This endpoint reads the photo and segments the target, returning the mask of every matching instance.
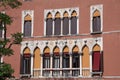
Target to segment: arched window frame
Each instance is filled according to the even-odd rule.
[[[52,14],[50,12],[47,14],[46,23],[46,36],[50,36],[53,35],[53,21]]]
[[[34,21],[33,23],[34,19],[34,11],[32,10],[23,10],[22,13],[22,33],[24,33],[24,26],[25,18],[24,20],[25,16],[29,15],[31,18],[31,35],[28,37],[33,37],[33,29],[34,31],[33,25]],[[26,37],[27,37],[27,36],[26,35]]]
[[[52,36],[56,36],[54,37],[58,36],[62,36],[73,35],[78,35],[79,33],[79,8],[77,7],[73,8],[68,8],[60,9],[56,9],[44,10],[44,36],[46,36],[47,38],[46,31],[46,21],[48,13],[51,13],[52,14],[53,24],[53,31]],[[74,12],[74,10],[77,14],[76,16],[77,22],[76,20],[77,25],[77,29],[75,34],[71,34],[71,19],[70,21],[72,12]],[[63,22],[64,16],[64,12],[66,12],[70,15],[68,15],[69,21],[69,31],[67,32],[70,32],[64,35],[63,32]],[[61,25],[60,23],[61,27],[60,25],[61,28],[58,30],[61,30],[56,32],[60,32],[56,34],[55,31],[55,24],[54,26],[55,22],[55,20],[56,18],[57,20],[56,15],[57,12],[61,14],[60,15]]]
[[[78,33],[78,20],[77,13],[74,9],[71,14],[71,20],[70,18],[71,21],[70,26],[71,24],[70,29],[70,34],[73,35],[77,35]]]
[[[70,19],[69,15],[67,11],[65,11],[63,15],[63,17],[62,22],[63,20],[62,31],[63,31],[62,34],[65,35],[69,35],[69,34],[70,30],[69,32],[70,28],[69,30],[70,26],[69,28],[70,24],[68,23],[70,23]]]
[[[79,76],[80,74],[80,59],[79,50],[78,46],[75,45],[72,50],[72,68],[73,68],[72,72],[72,76]]]
[[[45,76],[49,76],[50,74],[50,69],[49,71],[51,63],[50,62],[50,48],[46,46],[44,49],[43,54],[43,64],[42,62],[43,67],[41,68],[43,68],[43,72],[42,75]]]
[[[61,16],[60,12],[56,12],[54,20],[54,35],[57,36],[61,35],[61,27],[62,27],[61,23],[62,19],[61,21]]]
[[[23,54],[21,56],[21,61],[20,74],[24,74],[23,75],[25,74],[30,75],[31,73],[31,55],[30,50],[27,46],[23,51]]]
[[[93,46],[92,55],[92,76],[96,75],[95,76],[97,75],[102,76],[103,70],[103,52],[101,51],[101,47],[97,44]]]
[[[92,5],[90,8],[90,33],[93,34],[97,34],[100,33],[98,34],[102,33],[103,29],[103,5],[101,4],[99,5]],[[93,31],[93,23],[94,13],[97,9],[98,10],[100,14],[100,30],[98,31]]]

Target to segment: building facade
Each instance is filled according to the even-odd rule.
[[[6,10],[5,12],[13,17],[14,22],[12,24],[8,29],[7,37],[9,37],[11,33],[18,32],[23,32],[23,39],[21,45],[13,46],[15,52],[13,56],[7,57],[3,57],[2,60],[11,64],[15,71],[14,76],[17,78],[25,78],[27,77],[33,79],[74,79],[82,80],[86,79],[90,80],[95,78],[109,80],[120,79],[120,66],[119,62],[120,50],[119,52],[120,46],[120,20],[119,16],[120,12],[120,0],[88,0],[90,1],[84,0],[66,0],[68,1],[60,0],[49,0],[51,1],[43,0],[22,0],[23,5],[19,8],[15,10]],[[2,30],[0,34],[2,38]]]

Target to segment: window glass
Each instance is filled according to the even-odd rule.
[[[69,18],[68,17],[64,17],[63,20],[63,35],[68,35],[69,33]]]
[[[60,35],[61,33],[61,19],[60,18],[56,18],[55,20],[54,31],[54,35]]]
[[[24,37],[30,37],[31,35],[31,20],[29,21],[25,21],[24,24]]]
[[[100,16],[96,16],[98,17],[93,17],[93,32],[101,32],[101,23]]]
[[[75,17],[71,17],[71,34],[77,34],[77,17],[73,16]]]
[[[46,21],[46,35],[52,35],[53,27],[53,22],[52,18],[48,18]]]

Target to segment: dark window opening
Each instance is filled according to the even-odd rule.
[[[79,58],[79,54],[77,53],[73,53],[72,58],[72,67],[75,68],[79,68],[79,63],[80,65]]]
[[[69,58],[69,54],[67,53],[63,53],[63,68],[69,68],[70,63]]]
[[[60,18],[56,18],[55,21],[54,31],[54,35],[60,35],[61,33],[61,19]]]
[[[30,74],[31,72],[31,55],[29,54],[23,54],[25,55],[21,56],[21,74]]]
[[[93,17],[93,21],[92,25],[93,23],[93,27],[92,30],[93,28],[93,33],[96,32],[101,32],[101,21],[100,16],[95,16],[97,17]]]
[[[69,33],[69,18],[68,17],[64,17],[63,20],[63,35],[68,35]]]
[[[71,20],[71,34],[77,34],[77,17],[72,17]]]
[[[59,53],[55,53],[53,56],[53,68],[60,68],[60,58]]]
[[[32,29],[31,24],[31,20],[27,20],[29,21],[25,21],[24,24],[24,37],[31,37],[31,29],[32,31],[31,27]]]
[[[50,54],[49,53],[45,53],[43,57],[43,68],[50,68]]]
[[[48,18],[46,21],[46,35],[52,35],[53,27],[53,22],[52,18]]]

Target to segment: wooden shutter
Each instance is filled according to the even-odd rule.
[[[93,59],[92,63],[93,67],[93,72],[99,72],[101,68],[101,56],[100,51],[94,51],[93,54],[92,59]]]

